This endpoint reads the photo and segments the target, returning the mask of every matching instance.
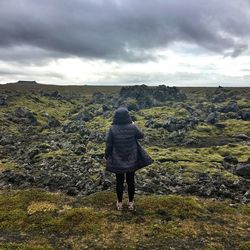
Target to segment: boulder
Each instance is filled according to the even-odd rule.
[[[4,146],[9,145],[13,145],[15,141],[14,140],[12,137],[5,136],[1,136],[0,143],[0,145]]]
[[[102,184],[102,190],[107,190],[108,189],[112,186],[112,182],[108,179],[104,179],[103,183]]]
[[[223,102],[227,99],[227,95],[224,93],[219,93],[219,94],[212,96],[214,97],[210,100],[213,102],[215,102],[219,103]]]
[[[227,162],[231,164],[237,164],[238,163],[238,159],[235,157],[231,155],[228,155],[224,157],[223,161]]]
[[[137,106],[133,105],[133,109],[142,108],[146,108],[159,105],[160,104],[166,101],[182,101],[186,99],[187,98],[186,96],[181,90],[174,86],[175,87],[171,87],[164,85],[160,85],[156,87],[148,86],[144,84],[143,85],[127,86],[121,88],[119,95],[119,104],[122,104],[125,100],[129,99],[138,101],[137,102]]]
[[[248,164],[240,164],[236,169],[236,174],[245,178],[250,179],[250,163],[246,163]]]
[[[93,93],[91,103],[97,103],[101,104],[104,103],[105,99],[105,94],[104,94],[101,92],[98,91]]]
[[[79,192],[76,187],[71,187],[69,188],[68,189],[66,193],[67,193],[67,194],[72,196],[76,196]]]
[[[248,140],[249,138],[250,137],[245,134],[237,134],[235,135],[234,136],[234,137],[242,140]]]
[[[76,117],[77,120],[88,122],[89,121],[93,118],[93,116],[90,112],[84,111],[79,113],[78,114]]]
[[[7,95],[0,95],[0,106],[6,105]]]
[[[211,124],[215,124],[217,121],[216,113],[210,113],[205,120],[206,123]]]
[[[51,128],[56,127],[60,127],[61,125],[60,121],[59,121],[53,116],[49,116],[48,121],[48,126]]]
[[[28,156],[30,159],[31,160],[37,155],[41,152],[40,151],[38,148],[34,148],[32,149],[28,152]]]
[[[55,98],[61,100],[63,100],[68,99],[64,96],[63,96],[56,90],[57,91],[47,92],[42,91],[39,93],[43,96],[45,96]]]
[[[62,132],[69,133],[74,133],[78,132],[81,136],[88,136],[90,133],[91,132],[87,129],[85,127],[83,123],[84,122],[78,121],[72,121],[63,126],[62,130],[64,131]]]
[[[233,112],[238,112],[239,110],[239,106],[238,108],[237,102],[231,102],[229,103],[225,106],[220,109],[219,110],[219,111],[224,113]]]
[[[227,126],[225,124],[221,123],[215,123],[215,126],[220,129],[223,129]]]
[[[238,113],[242,120],[250,120],[250,109],[243,109],[238,112]]]
[[[78,146],[75,150],[75,152],[74,150],[75,154],[80,155],[84,153],[86,153],[86,148],[82,146]]]
[[[199,141],[197,139],[193,138],[189,139],[185,142],[185,145],[190,146],[195,146],[199,144]]]
[[[38,123],[36,117],[33,115],[36,114],[32,112],[27,109],[28,108],[22,107],[17,107],[14,112],[8,114],[8,119],[16,123],[23,123],[29,125],[38,125]]]
[[[151,118],[145,122],[145,127],[150,128],[157,128],[155,129],[162,127],[162,124],[159,123],[155,121]]]
[[[235,112],[230,112],[226,113],[223,114],[225,115],[220,115],[225,118],[223,119],[241,119],[240,115],[239,115],[237,111],[237,113]]]
[[[102,107],[103,113],[104,113],[111,110],[111,107],[107,106],[109,105],[103,104]]]

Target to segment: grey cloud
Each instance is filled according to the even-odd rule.
[[[235,57],[246,52],[248,48],[250,33],[249,1],[239,0],[225,0],[215,1],[191,0],[187,1],[177,0],[173,1],[167,0],[98,0],[70,0],[45,0],[41,1],[27,0],[18,1],[14,0],[1,0],[0,5],[0,60],[39,60],[43,59],[68,57],[97,58],[109,60],[119,60],[133,62],[139,61],[156,60],[153,51],[157,49],[165,49],[174,42],[181,42],[195,44],[209,51],[222,54],[222,55]]]

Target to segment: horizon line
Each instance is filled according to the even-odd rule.
[[[225,87],[250,87],[250,84],[246,86],[247,85],[239,85],[231,84],[230,86],[230,83],[225,84],[211,85],[206,83],[197,85],[189,85],[171,84],[167,84],[161,83],[157,84],[147,83],[119,84],[101,84],[97,83],[83,84],[59,84],[47,83],[43,83],[35,81],[25,80],[20,80],[16,82],[14,82],[0,83],[0,85],[14,84],[18,84],[22,85],[23,84],[28,83],[36,85],[36,84],[43,85],[49,85],[65,87],[75,86],[79,87],[84,86],[96,86],[101,87],[99,86],[108,87],[114,87],[114,86],[118,87],[142,85],[151,86],[157,86],[164,85],[168,87],[220,87],[218,86]]]

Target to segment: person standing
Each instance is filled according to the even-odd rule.
[[[126,182],[128,186],[128,197],[129,197],[127,205],[129,210],[134,210],[135,206],[134,205],[135,181],[134,183],[135,171],[141,168],[150,165],[153,161],[153,160],[140,145],[137,140],[143,138],[144,134],[133,122],[129,112],[126,107],[120,107],[115,111],[112,124],[108,131],[106,135],[106,143],[105,154],[104,156],[106,160],[106,170],[116,174],[116,189],[117,197],[116,208],[119,210],[123,209],[123,205],[122,201],[123,197],[125,174],[126,176]]]

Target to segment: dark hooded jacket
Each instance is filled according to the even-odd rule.
[[[144,136],[143,132],[135,126],[132,122],[131,116],[126,108],[121,107],[117,109],[114,115],[113,122],[106,136],[106,143],[105,156],[107,163],[106,170],[111,172],[118,173],[123,173],[135,171],[152,163],[153,161],[149,155],[146,152],[140,145],[137,140],[143,138]]]

